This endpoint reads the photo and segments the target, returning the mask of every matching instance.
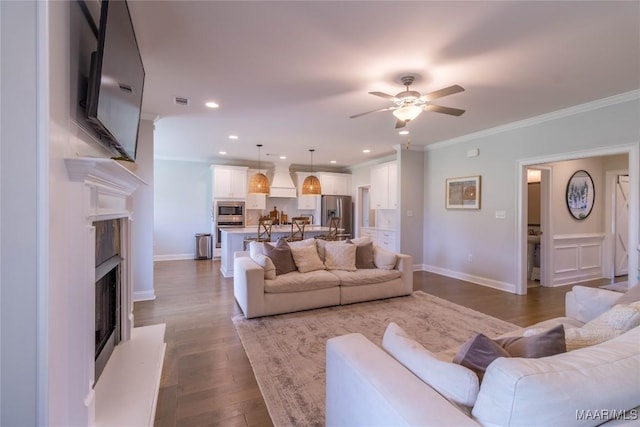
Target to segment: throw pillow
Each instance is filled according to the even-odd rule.
[[[274,247],[271,243],[264,243],[264,250],[266,255],[272,260],[276,270],[276,275],[282,275],[296,270],[296,266],[292,256],[290,248],[285,239],[280,238]]]
[[[329,244],[325,245],[325,265],[328,270],[339,270],[356,271],[356,245],[343,243],[339,243],[337,244]]]
[[[276,278],[276,268],[273,262],[270,258],[265,255],[261,253],[257,253],[253,256],[250,256],[250,258],[264,269],[264,278],[271,280]]]
[[[299,241],[288,242],[288,243],[291,248],[297,247],[310,246],[314,246],[314,249],[316,244],[316,239],[314,238],[309,238]]]
[[[511,357],[515,357],[536,358],[550,356],[566,352],[565,331],[563,325],[559,325],[553,328],[535,335],[529,336],[517,336],[501,338],[496,339],[495,342],[508,352]]]
[[[457,404],[469,407],[474,406],[479,390],[479,383],[478,376],[466,367],[437,359],[431,352],[409,337],[403,329],[392,321],[388,326],[384,334],[382,346],[387,352],[413,373],[446,398]]]
[[[585,324],[582,328],[587,329],[600,329],[609,328],[624,332],[625,332],[636,326],[640,325],[640,302],[636,302],[628,305],[616,305],[610,309]]]
[[[462,346],[452,361],[475,371],[481,381],[488,366],[496,359],[500,357],[517,357],[534,358],[545,357],[566,352],[565,333],[563,325],[559,325],[551,329],[532,336],[510,337],[500,338],[493,340],[482,334],[477,335]]]
[[[354,238],[349,239],[346,241],[350,241],[355,244],[359,246],[367,243],[371,242],[371,239],[369,237],[365,236],[364,237]]]
[[[256,254],[261,254],[265,255],[264,248],[264,244],[263,242],[251,241],[249,245],[249,254],[252,259],[253,259]]]
[[[315,245],[311,246],[303,246],[295,247],[290,245],[293,258],[298,270],[302,273],[324,269],[325,266],[319,257]]]
[[[454,356],[453,363],[459,364],[470,369],[477,374],[479,381],[481,381],[487,368],[491,362],[500,357],[510,357],[508,352],[495,342],[483,334],[480,333],[463,345]]]
[[[348,240],[345,242],[356,244],[356,269],[375,269],[376,267],[373,261],[373,244],[371,241],[365,242],[359,244],[355,243],[356,239],[352,240]]]
[[[622,334],[622,332],[611,328],[568,328],[566,331],[566,343],[567,351],[570,351],[599,344],[614,338]]]
[[[387,250],[376,245],[373,245],[373,251],[374,263],[377,268],[391,270],[395,268],[397,257],[395,253]]]

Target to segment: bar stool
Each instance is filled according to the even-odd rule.
[[[290,235],[287,239],[287,241],[299,241],[304,240],[304,235],[305,227],[309,222],[309,217],[293,217],[291,220],[291,231]]]
[[[315,236],[315,238],[329,241],[333,241],[338,240],[338,229],[340,224],[341,218],[339,217],[331,217],[329,221],[329,226],[328,224],[329,229],[327,234]]]
[[[243,250],[247,250],[249,243],[253,241],[260,242],[267,241],[267,242],[271,240],[271,233],[273,221],[270,217],[262,217],[259,219],[257,237],[245,237],[243,244]]]

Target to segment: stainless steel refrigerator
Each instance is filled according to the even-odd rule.
[[[330,218],[334,216],[341,218],[341,228],[344,229],[343,233],[352,235],[353,228],[352,230],[353,219],[352,214],[353,210],[352,205],[352,200],[351,196],[337,196],[323,195],[321,198],[321,226],[328,226]]]

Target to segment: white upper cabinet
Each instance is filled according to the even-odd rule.
[[[397,161],[393,161],[371,167],[371,184],[370,195],[371,207],[375,209],[396,209],[398,205],[398,194],[397,189],[398,185],[397,168]]]
[[[349,174],[323,172],[316,175],[320,178],[322,195],[351,195],[351,175]]]
[[[247,196],[247,167],[243,167],[216,165],[211,165],[212,177],[213,199],[245,199]]]

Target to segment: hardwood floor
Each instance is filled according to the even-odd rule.
[[[156,300],[134,303],[135,327],[166,322],[166,352],[156,413],[155,426],[271,426],[272,424],[249,362],[230,317],[242,313],[234,300],[232,279],[224,279],[219,272],[219,261],[204,260],[196,261],[177,261],[157,262],[154,267]],[[414,272],[414,288],[522,326],[564,314],[564,295],[572,286],[552,288],[530,288],[528,296],[520,296],[426,272]],[[607,279],[587,283],[590,287],[607,284]]]

